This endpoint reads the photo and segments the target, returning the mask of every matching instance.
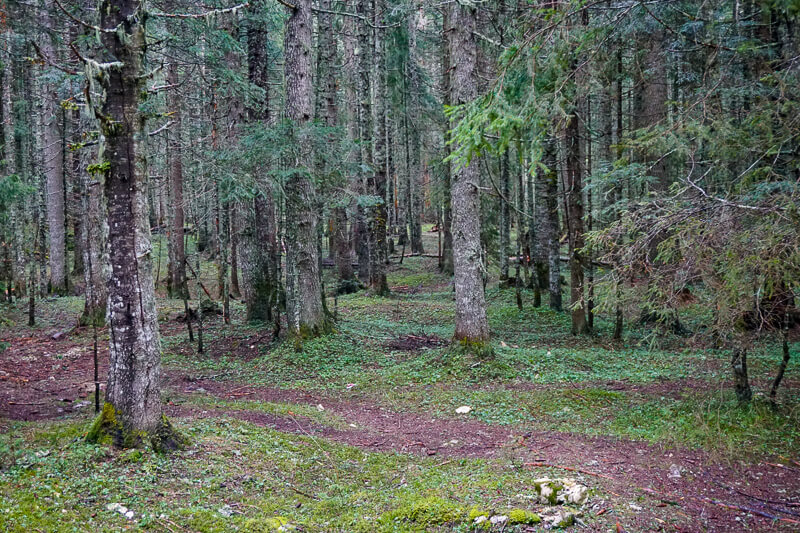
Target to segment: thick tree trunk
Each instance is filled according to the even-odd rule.
[[[310,0],[297,0],[286,25],[285,42],[286,116],[292,121],[295,153],[292,163],[293,171],[285,184],[286,202],[287,255],[286,261],[287,317],[290,333],[299,341],[305,338],[321,335],[329,330],[329,322],[322,298],[317,230],[318,218],[314,186],[308,174],[313,166],[313,159],[308,140],[303,130],[311,119],[313,95],[311,81],[312,18]]]
[[[144,85],[145,31],[144,23],[146,19],[143,7],[138,0],[103,0],[99,5],[100,27],[120,29],[100,35],[102,44],[116,63],[109,66],[87,66],[87,76],[93,84],[102,84],[96,90],[105,94],[105,101],[92,103],[105,144],[98,170],[103,177],[108,220],[111,275],[109,286],[110,336],[110,357],[104,409],[87,435],[91,441],[112,441],[116,446],[133,447],[149,442],[158,450],[177,448],[183,444],[162,413],[160,393],[161,380],[160,347],[152,268],[152,252],[148,219],[146,182],[145,117],[140,108]]]
[[[73,236],[72,241],[74,252],[73,258],[72,275],[79,276],[84,276],[84,264],[85,254],[83,249],[84,243],[82,236],[85,231],[84,227],[85,221],[81,211],[82,199],[82,186],[81,181],[85,166],[82,165],[80,152],[70,147],[68,153],[69,161],[66,167],[69,171],[69,186],[68,197],[71,201],[67,202],[67,224],[73,228]],[[78,147],[81,141],[83,131],[80,127],[81,121],[81,110],[73,110],[70,121],[72,135],[71,144]]]
[[[662,29],[654,33],[645,36],[646,44],[642,47],[644,56],[637,58],[635,76],[634,99],[633,104],[634,108],[633,129],[649,128],[665,121],[667,114],[667,73],[664,56],[664,49],[662,45],[665,36]],[[669,175],[667,166],[668,158],[664,157],[659,153],[650,153],[646,149],[637,151],[636,157],[648,167],[647,174],[656,178],[653,189],[664,191],[669,188]]]
[[[279,305],[280,283],[278,271],[280,256],[278,248],[276,211],[270,178],[262,179],[256,178],[257,188],[251,209],[246,210],[246,217],[242,222],[242,237],[238,247],[242,279],[242,291],[246,304],[246,320],[251,321],[272,322],[279,325]],[[264,8],[262,2],[255,2],[248,20],[247,40],[248,78],[253,85],[261,89],[262,94],[248,109],[248,119],[254,122],[258,121],[266,125],[271,123],[272,117],[270,110],[271,95],[269,81],[268,36],[260,16]]]
[[[276,311],[277,301],[277,273],[273,267],[271,258],[273,251],[277,246],[275,239],[275,215],[272,199],[263,194],[258,194],[253,200],[253,212],[252,219],[248,221],[241,248],[241,260],[243,277],[246,281],[243,285],[246,308],[246,321],[272,322]],[[266,193],[271,195],[271,190]]]
[[[480,235],[480,210],[478,157],[474,157],[469,165],[458,168],[454,173],[451,192],[453,215],[452,227],[453,237],[456,314],[454,340],[473,351],[483,353],[491,351],[482,273]],[[477,97],[476,63],[477,59],[477,48],[475,38],[476,13],[474,7],[453,3],[450,7],[450,27],[445,30],[449,33],[450,54],[453,64],[452,99],[453,105],[462,105],[470,102]]]

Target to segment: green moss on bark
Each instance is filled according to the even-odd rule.
[[[189,440],[175,429],[163,414],[158,427],[155,431],[149,432],[126,427],[120,420],[119,413],[111,403],[105,401],[101,412],[91,425],[86,437],[87,442],[107,445],[125,449],[142,447],[148,444],[157,452],[162,453],[186,448],[189,444]]]

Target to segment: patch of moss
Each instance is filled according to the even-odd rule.
[[[185,448],[189,443],[188,439],[176,431],[163,413],[158,428],[150,434],[146,431],[129,428],[119,420],[119,415],[115,407],[110,402],[105,402],[101,412],[95,420],[87,433],[86,440],[91,443],[110,445],[119,448],[128,449],[141,447],[148,442],[156,452],[162,453]]]
[[[384,524],[392,522],[410,522],[425,527],[457,522],[462,520],[465,513],[465,509],[453,502],[436,497],[427,497],[402,506],[392,511],[384,513],[378,521]]]
[[[558,505],[558,493],[562,490],[564,486],[552,480],[547,479],[543,480],[534,481],[534,487],[539,496],[550,505]]]
[[[109,445],[115,445],[122,432],[122,425],[117,419],[116,409],[109,402],[105,402],[100,413],[93,422],[86,436],[86,440],[91,443]]]
[[[466,338],[464,339],[455,339],[455,342],[451,345],[451,349],[457,352],[473,355],[479,359],[490,359],[494,357],[494,350],[491,344],[488,340]]]
[[[290,523],[290,520],[284,517],[277,516],[277,517],[260,518],[250,519],[245,522],[243,526],[243,531],[257,533],[255,532],[261,533],[269,531],[286,531],[295,530],[297,527]]]
[[[470,521],[472,522],[480,516],[484,516],[489,517],[489,511],[480,508],[475,506],[470,509],[468,516]]]
[[[326,316],[321,323],[313,326],[310,326],[302,323],[297,331],[295,331],[290,328],[290,337],[294,344],[295,352],[302,352],[304,341],[317,338],[325,335],[334,332],[333,324]]]
[[[537,514],[527,510],[519,509],[512,509],[508,514],[509,519],[509,523],[514,524],[535,524],[541,522],[541,517]]]

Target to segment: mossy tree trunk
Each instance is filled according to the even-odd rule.
[[[104,141],[96,170],[103,178],[109,233],[111,276],[109,282],[110,358],[105,402],[102,412],[89,433],[88,439],[100,442],[109,441],[119,447],[133,447],[149,444],[160,450],[178,448],[183,442],[163,415],[160,394],[161,377],[160,348],[152,268],[152,254],[147,205],[145,143],[145,117],[140,108],[145,92],[145,22],[147,17],[142,3],[137,0],[102,0],[99,7],[101,28],[117,28],[100,34],[106,63],[87,62],[87,78],[96,86],[86,94],[105,94],[104,100],[91,102]]]

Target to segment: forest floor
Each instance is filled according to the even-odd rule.
[[[24,306],[1,308],[5,322],[0,337],[0,531],[262,531],[292,526],[304,531],[476,531],[469,514],[508,515],[513,508],[541,512],[532,487],[537,477],[574,478],[591,489],[572,529],[606,531],[800,531],[800,363],[793,357],[776,410],[762,396],[780,359],[778,344],[764,343],[750,354],[750,371],[757,398],[749,407],[738,407],[730,389],[727,354],[640,328],[629,331],[623,343],[609,341],[611,325],[598,318],[596,335],[580,339],[569,335],[569,316],[530,306],[531,294],[524,293],[524,310],[516,308],[514,292],[490,285],[487,293],[496,357],[483,362],[447,351],[453,320],[452,287],[436,270],[436,259],[413,257],[391,267],[392,298],[375,298],[363,293],[328,300],[338,313],[337,332],[306,344],[299,353],[291,346],[273,342],[267,328],[242,324],[243,306],[235,303],[232,326],[210,316],[204,328],[205,354],[189,344],[180,301],[159,299],[167,415],[193,442],[188,450],[163,457],[147,450],[117,451],[85,443],[82,437],[94,415],[92,331],[72,328],[83,302],[78,298],[59,298],[40,303],[37,327],[26,327]],[[544,526],[505,522],[492,526],[494,531],[539,531]],[[107,331],[100,331],[101,381],[107,358]],[[128,517],[109,504],[120,504],[133,513]]]

